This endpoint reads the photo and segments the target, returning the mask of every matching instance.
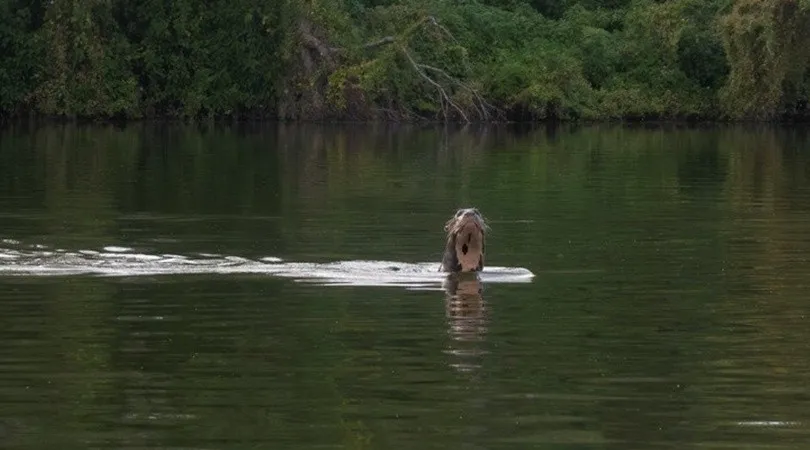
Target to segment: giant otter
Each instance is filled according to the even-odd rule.
[[[453,217],[446,223],[445,228],[447,235],[446,246],[443,256],[440,271],[447,272],[477,272],[483,270],[484,264],[485,242],[485,232],[488,228],[483,217],[476,208],[459,209]]]

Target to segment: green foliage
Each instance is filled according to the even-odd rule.
[[[579,44],[578,49],[578,56],[582,63],[584,76],[592,86],[597,89],[602,87],[617,74],[623,56],[617,43],[621,38],[619,34],[608,30],[617,28],[614,24],[623,20],[623,18],[608,10],[591,11],[577,5],[566,12],[565,20],[571,28],[577,30],[576,40]]]
[[[610,117],[657,117],[661,118],[711,116],[714,103],[712,91],[702,87],[699,70],[684,71],[684,67],[699,68],[711,73],[722,73],[722,66],[718,68],[710,65],[718,62],[709,59],[699,60],[697,52],[683,52],[684,48],[693,50],[687,45],[695,39],[691,31],[705,26],[707,9],[695,12],[695,5],[704,0],[680,0],[671,2],[637,2],[625,15],[621,29],[613,33],[619,54],[617,58],[613,75],[601,84],[601,114]]]
[[[807,50],[810,45],[810,8],[807,3],[794,0],[738,0],[731,12],[722,19],[723,38],[731,69],[728,83],[721,92],[724,109],[731,117],[769,119],[794,108],[797,103],[807,103],[808,97],[806,77],[810,55]]]
[[[111,15],[110,1],[102,0],[54,0],[48,7],[39,36],[45,48],[45,64],[40,83],[35,94],[41,111],[47,114],[109,117],[121,114],[134,114],[138,105],[137,84],[128,67],[131,51],[129,44],[123,37]]]
[[[495,69],[486,85],[496,100],[508,108],[540,119],[553,118],[570,119],[580,117],[590,118],[595,116],[593,89],[584,76],[581,63],[578,59],[566,53],[565,49],[558,44],[546,41],[537,41],[530,51],[512,52],[504,52],[495,65]]]
[[[43,61],[38,44],[33,38],[33,33],[40,24],[42,17],[42,8],[40,2],[27,0],[10,0],[0,3],[0,55],[4,55],[0,59],[0,116],[16,113],[27,105],[30,101],[30,94],[35,86],[35,76],[38,71],[38,67]]]
[[[713,30],[699,28],[694,26],[686,28],[678,43],[677,54],[679,67],[687,77],[693,80],[702,87],[715,90],[721,87],[728,75],[728,67],[721,39]]]
[[[279,14],[276,8],[264,6],[265,2],[249,0],[198,2],[180,1],[146,0],[131,7],[121,4],[121,22],[126,23],[129,40],[139,48],[132,65],[133,72],[138,75],[143,93],[144,110],[150,115],[157,113],[178,116],[216,115],[235,114],[241,109],[249,111],[263,111],[270,108],[274,100],[274,81],[281,71],[275,36]]]
[[[5,0],[0,8],[0,116],[27,111],[71,117],[194,117],[209,116],[276,117],[283,119],[418,119],[459,120],[528,119],[728,117],[770,119],[782,116],[803,116],[810,92],[807,48],[810,43],[810,0],[320,0],[212,0],[204,3],[193,0]]]
[[[464,24],[463,9],[453,8],[449,2],[425,2],[415,1],[408,5],[397,5],[369,10],[366,17],[368,25],[366,34],[375,38],[371,43],[348,53],[346,65],[329,80],[329,102],[340,111],[354,110],[353,114],[365,117],[406,118],[424,117],[468,121],[471,117],[486,118],[490,112],[478,96],[477,82],[472,77],[473,67],[468,43],[471,32],[458,24]]]
[[[687,23],[682,30],[678,44],[677,52],[679,68],[690,78],[702,87],[717,91],[725,83],[729,69],[726,59],[726,55],[717,21],[718,15],[729,6],[729,0],[713,1],[687,1],[681,14],[687,19]]]

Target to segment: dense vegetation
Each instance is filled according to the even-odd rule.
[[[29,113],[68,117],[115,118],[224,116],[291,119],[405,120],[426,119],[469,121],[501,120],[648,118],[689,118],[773,120],[806,118],[810,85],[810,0],[209,0],[2,0],[0,7],[0,115],[7,117]]]

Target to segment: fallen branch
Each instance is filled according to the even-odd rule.
[[[452,101],[443,87],[424,72],[422,68],[411,56],[404,46],[400,46],[400,49],[410,62],[418,74],[424,79],[436,88],[440,96],[440,104],[442,105],[443,113],[446,120],[448,117],[445,107],[445,102],[454,108],[468,124],[470,121],[462,109],[462,108]]]
[[[374,41],[367,43],[362,46],[363,49],[369,49],[378,47],[384,45],[389,44],[394,42],[395,40],[393,36],[386,36],[376,41]]]
[[[358,48],[366,50],[374,49],[381,46],[394,43],[397,40],[392,36],[385,36],[383,38],[363,44]],[[339,47],[331,47],[329,50],[334,53],[338,53],[345,52],[347,48]]]
[[[437,20],[434,16],[431,15],[426,17],[425,21],[426,21],[440,29],[442,31],[450,37],[453,41],[453,42],[457,43],[456,39],[453,35],[447,28],[442,25],[439,24]]]
[[[420,67],[426,70],[430,70],[438,73],[442,75],[452,82],[460,86],[471,93],[478,101],[477,107],[480,115],[483,120],[488,120],[489,116],[487,109],[498,111],[498,109],[484,100],[477,91],[441,69],[436,67],[423,64],[419,64]]]

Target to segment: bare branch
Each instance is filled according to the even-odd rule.
[[[452,76],[442,69],[432,66],[424,64],[419,64],[420,67],[426,70],[430,70],[438,73],[442,75],[452,82],[460,86],[472,94],[478,102],[477,107],[483,120],[487,120],[489,116],[487,109],[497,111],[499,110],[481,97],[477,90],[474,89]]]
[[[361,49],[374,49],[374,48],[393,43],[395,42],[395,38],[392,36],[386,36],[378,40],[369,42],[360,46]],[[335,53],[345,52],[347,48],[339,47],[330,47],[328,51]]]
[[[432,25],[437,27],[438,28],[450,37],[453,41],[453,42],[457,43],[456,39],[453,35],[447,28],[442,25],[438,23],[437,19],[433,16],[431,15],[426,17],[426,21],[430,23]]]
[[[370,42],[363,45],[362,48],[367,49],[369,49],[377,47],[395,42],[395,40],[393,36],[386,36],[378,40]]]
[[[447,72],[441,69],[431,66],[423,64],[418,64],[421,68],[434,71],[443,75],[450,81],[459,85],[469,91],[480,101],[481,100],[476,91],[466,85],[454,77],[450,76]],[[487,114],[483,106],[476,105],[479,109],[479,113],[483,119],[487,119]]]
[[[445,102],[451,106],[460,114],[464,121],[469,123],[470,121],[462,109],[455,103],[451,99],[442,86],[426,74],[417,62],[413,59],[404,46],[401,46],[400,48],[420,76],[436,88],[440,95],[440,98],[443,98]],[[448,118],[447,112],[445,109],[443,112],[446,118]]]

